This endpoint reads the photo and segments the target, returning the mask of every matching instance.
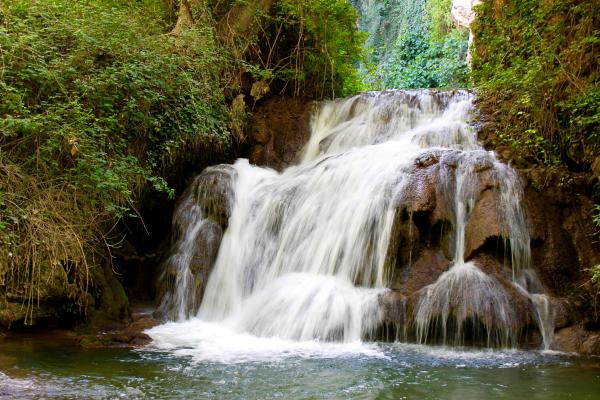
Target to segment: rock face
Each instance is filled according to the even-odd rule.
[[[249,150],[249,159],[252,164],[269,167],[280,170],[294,163],[300,155],[303,147],[308,141],[310,133],[310,117],[313,107],[313,102],[303,98],[273,97],[258,105],[253,112],[248,132]]]
[[[451,13],[455,23],[459,26],[468,28],[475,19],[475,13],[473,9],[477,5],[481,4],[481,0],[453,0]]]
[[[544,189],[535,189],[536,183],[532,178],[532,171],[526,171],[521,177],[528,182],[523,198],[532,240],[531,249],[532,273],[525,275],[523,284],[547,295],[547,310],[556,333],[552,348],[557,350],[599,354],[599,334],[585,329],[598,328],[597,293],[591,288],[586,269],[600,263],[598,245],[592,240],[595,230],[588,211],[592,209],[593,203],[580,193],[585,191],[575,183],[561,187],[560,183],[568,180],[564,177],[555,177],[556,185],[550,184]],[[432,152],[424,154],[416,160],[407,190],[396,200],[397,210],[388,257],[393,276],[390,293],[382,301],[389,322],[405,326],[410,325],[419,297],[450,267],[452,258],[452,207],[444,193],[446,189],[440,177],[444,170],[455,166],[455,156],[450,152]],[[478,268],[500,283],[516,316],[514,330],[524,333],[520,343],[538,347],[542,338],[535,334],[539,308],[535,303],[536,297],[530,298],[512,284],[506,258],[510,256],[510,246],[507,242],[506,225],[499,215],[501,189],[494,181],[491,167],[483,161],[475,169],[475,179],[479,180],[477,196],[465,232],[465,260],[473,262]],[[537,171],[533,176],[538,178],[541,172]]]
[[[396,212],[387,258],[392,277],[390,297],[382,300],[389,312],[388,322],[403,326],[404,339],[425,341],[425,335],[442,334],[429,325],[444,314],[450,324],[463,324],[474,330],[479,329],[474,325],[483,324],[485,332],[495,332],[491,341],[479,343],[486,345],[512,345],[504,341],[503,336],[516,337],[536,322],[535,308],[527,294],[517,289],[511,282],[511,271],[505,268],[503,243],[509,238],[509,225],[502,220],[499,212],[504,206],[501,197],[504,189],[498,176],[503,170],[501,166],[495,166],[493,159],[487,151],[463,153],[453,150],[434,150],[423,154],[416,159],[403,190],[395,200]],[[454,188],[460,166],[468,164],[472,171],[468,178],[474,200],[465,229],[464,259],[467,263],[465,268],[457,269],[451,267],[457,256],[454,221],[456,221]],[[419,327],[419,321],[424,318],[428,320],[427,325]],[[512,332],[501,332],[507,325]],[[425,299],[433,304],[423,307]],[[456,337],[457,344],[463,339]],[[424,328],[430,332],[418,331]],[[444,330],[444,340],[448,339]]]
[[[555,346],[556,348],[566,352],[575,352],[585,354],[591,354],[596,355],[600,354],[600,332],[591,332],[586,330],[580,325],[575,325],[557,331],[555,335]]]
[[[515,345],[541,347],[540,320],[544,320],[555,334],[551,347],[558,350],[599,354],[600,333],[592,331],[600,326],[593,304],[597,304],[596,294],[589,284],[586,269],[600,263],[600,250],[592,238],[595,232],[589,213],[594,204],[579,192],[584,193],[585,181],[576,179],[572,186],[564,185],[565,177],[553,177],[544,170],[521,171],[516,174],[524,183],[523,206],[531,240],[531,257],[517,256],[531,261],[518,282],[532,293],[542,293],[546,296],[530,295],[513,283],[515,271],[507,266],[524,260],[514,260],[516,242],[510,240],[510,227],[501,211],[510,195],[499,176],[506,168],[483,150],[466,152],[434,149],[423,153],[414,160],[401,192],[393,200],[395,211],[386,262],[390,277],[390,291],[380,299],[385,323],[399,339],[416,340],[429,326],[419,325],[419,312],[423,299],[430,298],[451,315],[449,324],[463,323],[474,344]],[[186,303],[187,309],[197,309],[229,218],[233,198],[232,181],[235,177],[232,168],[224,165],[205,169],[178,203],[178,212],[196,215],[196,230],[190,233],[191,222],[175,216],[175,250],[184,243],[192,243],[192,259],[185,273],[191,276],[193,301]],[[308,139],[310,104],[299,100],[271,99],[256,108],[250,135],[250,161],[256,164],[281,169],[294,162]],[[459,276],[448,273],[456,257],[454,190],[457,174],[466,161],[469,165],[472,202],[464,229],[464,260],[468,266]],[[163,281],[172,284],[181,274],[180,259],[170,257]],[[170,296],[163,310],[178,311],[184,297]],[[436,282],[443,280],[461,283],[449,285],[448,298],[439,297],[442,292]],[[477,333],[492,332],[492,342],[478,341]],[[553,180],[540,189],[540,176]],[[510,310],[507,315],[501,315],[500,307]],[[517,338],[517,342],[505,341],[508,336]],[[508,326],[509,332],[503,332],[499,325]],[[478,303],[472,302],[473,298],[483,299]],[[430,323],[440,323],[433,316]]]
[[[550,174],[542,170],[520,172],[525,188],[523,196],[524,206],[531,235],[531,261],[533,272],[523,278],[524,284],[548,294],[548,313],[558,333],[579,322],[585,327],[599,327],[597,313],[593,308],[595,294],[590,286],[585,269],[600,263],[600,252],[592,239],[594,230],[589,213],[593,205],[589,199],[578,194],[585,192],[584,183],[569,191],[560,187],[565,178],[554,177],[555,184],[546,182],[545,189],[539,189],[541,176],[547,180]],[[448,200],[440,174],[451,173],[460,160],[460,152],[446,151],[430,151],[419,157],[415,162],[407,189],[394,200],[397,208],[387,260],[392,277],[391,292],[381,300],[389,323],[404,323],[411,319],[420,294],[450,268],[454,250],[452,205]],[[521,344],[539,347],[542,339],[536,329],[539,307],[511,283],[511,271],[506,268],[510,261],[510,244],[507,239],[506,225],[497,212],[501,190],[494,178],[494,168],[483,151],[478,160],[472,160],[478,185],[476,199],[470,218],[465,228],[465,260],[471,262],[499,283],[515,312],[515,330],[523,333]],[[274,101],[263,105],[253,122],[251,161],[257,164],[281,168],[290,164],[301,150],[308,136],[308,115],[286,103],[278,104]],[[575,336],[562,334],[562,338],[553,342],[552,349],[567,350],[577,348],[572,340],[570,344],[567,338]],[[271,123],[268,118],[283,118],[281,108],[294,109],[292,121]],[[275,137],[284,138],[288,135],[302,140],[287,141],[285,147],[277,147]],[[469,2],[469,8],[465,15],[471,19],[473,2]]]
[[[176,205],[173,221],[173,231],[170,255],[164,263],[158,290],[160,301],[155,317],[176,319],[189,317],[198,310],[211,271],[215,263],[219,247],[230,216],[234,197],[232,185],[236,173],[230,165],[217,165],[206,169],[196,177]]]

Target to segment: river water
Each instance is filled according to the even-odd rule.
[[[0,340],[0,398],[37,399],[111,399],[116,398],[139,399],[379,399],[595,399],[600,398],[600,359],[548,352],[529,352],[513,350],[465,350],[394,343],[338,343],[298,342],[237,336],[237,343],[224,331],[221,339],[198,343],[174,351],[153,347],[137,350],[115,349],[83,349],[67,341],[45,337],[22,337]],[[202,322],[191,320],[189,328],[198,327]]]

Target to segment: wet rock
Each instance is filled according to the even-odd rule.
[[[585,269],[600,262],[597,244],[590,240],[594,235],[594,228],[592,224],[591,217],[586,210],[586,203],[591,209],[591,203],[580,197],[574,207],[557,206],[547,198],[549,194],[545,191],[540,192],[528,186],[525,192],[525,205],[529,213],[532,239],[532,261],[541,281],[550,294],[556,297],[572,298],[583,295],[581,282],[588,279]]]
[[[443,152],[440,162],[445,166],[452,168],[456,168],[460,162],[462,157],[462,153],[459,151],[448,150]]]
[[[207,282],[216,260],[219,248],[223,235],[223,231],[221,227],[213,221],[207,220],[199,230],[193,255],[191,259],[189,268],[194,278],[194,285],[196,293],[194,297],[196,304],[192,305],[193,309],[197,309],[200,305],[199,303],[206,288]]]
[[[390,322],[402,322],[406,321],[407,317],[407,301],[406,297],[400,294],[396,291],[390,291],[381,296],[379,300],[383,314],[383,320]]]
[[[199,307],[211,273],[214,266],[223,234],[223,230],[218,223],[208,219],[200,221],[200,226],[188,247],[185,243],[175,244],[181,248],[168,258],[163,265],[163,272],[160,277],[158,290],[160,302],[155,312],[156,317],[160,319],[177,318],[179,299],[174,291],[182,275],[191,274],[191,282],[187,287],[187,292],[180,294],[185,297],[185,301],[188,312],[195,312]],[[191,252],[191,257],[187,257],[185,252]]]
[[[428,167],[439,162],[439,160],[441,152],[425,152],[417,157],[415,160],[415,165],[420,168],[423,168]]]
[[[471,214],[465,229],[465,251],[464,255],[467,259],[491,237],[506,237],[506,232],[501,224],[498,213],[499,208],[498,193],[491,190],[485,190],[480,196]]]
[[[192,185],[195,197],[205,217],[219,223],[223,228],[227,227],[234,200],[233,183],[236,173],[234,168],[229,165],[219,165],[206,168],[202,173],[195,178]],[[182,198],[186,197],[185,193]]]
[[[474,262],[477,267],[481,270],[487,274],[498,275],[502,275],[504,272],[504,267],[497,257],[487,252],[480,252],[473,257],[468,259],[468,261]]]
[[[161,264],[162,271],[157,282],[157,292],[159,301],[155,316],[162,319],[182,317],[182,312],[189,316],[198,309],[211,272],[215,262],[224,231],[227,227],[234,200],[233,183],[236,173],[235,169],[229,165],[218,165],[206,169],[194,179],[193,183],[179,199],[174,212],[172,242],[170,256]],[[186,287],[185,293],[174,289],[179,287]]]
[[[386,264],[389,269],[395,270],[398,266],[402,266],[411,263],[413,255],[419,254],[419,230],[413,220],[413,214],[404,209],[397,209],[394,217],[394,221],[386,256]]]
[[[414,257],[414,261],[400,270],[396,270],[393,279],[392,289],[404,296],[409,296],[424,287],[435,282],[439,276],[450,267],[450,261],[439,250],[426,248]]]
[[[470,160],[474,167],[474,171],[478,173],[483,171],[490,170],[494,165],[493,159],[488,152],[484,151],[479,152],[472,152],[473,155]]]
[[[160,324],[160,321],[150,317],[143,317],[128,324],[118,323],[106,324],[98,329],[95,333],[86,332],[79,335],[79,343],[82,347],[89,348],[132,348],[144,346],[150,343],[152,340],[144,331]]]
[[[558,330],[568,326],[574,323],[574,317],[575,315],[573,306],[568,299],[563,298],[559,298],[549,297],[548,299],[549,301],[555,329]]]
[[[436,183],[438,183],[438,177],[439,173],[437,164],[433,164],[424,168],[418,168],[412,171],[408,178],[408,182],[404,186],[402,190],[394,201],[397,208],[405,208],[408,212],[433,211],[436,207]]]
[[[481,271],[476,264],[469,263],[453,267],[438,277],[434,283],[426,286],[409,296],[408,309],[410,310],[417,341],[424,343],[462,344],[469,343],[485,346],[506,346],[515,345],[519,335],[533,320],[529,299],[505,279],[503,275],[489,275]]]

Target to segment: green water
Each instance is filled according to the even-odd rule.
[[[560,354],[512,351],[460,351],[438,348],[397,344],[368,344],[366,352],[327,355],[326,351],[318,355],[283,353],[278,358],[240,362],[199,361],[191,355],[183,355],[175,350],[82,349],[68,342],[51,338],[22,338],[0,341],[0,398],[103,399],[121,398],[134,399],[201,399],[205,398],[226,399],[501,399],[600,399],[600,359]]]

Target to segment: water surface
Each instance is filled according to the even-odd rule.
[[[198,398],[237,399],[482,399],[509,398],[548,399],[600,399],[600,359],[546,352],[462,350],[394,343],[370,343],[324,344],[316,342],[290,342],[283,340],[238,337],[239,343],[231,342],[231,348],[210,349],[208,345],[158,349],[153,346],[138,350],[116,349],[83,349],[69,342],[46,337],[22,337],[0,340],[0,398],[101,399],[115,398],[140,399],[194,399]],[[243,346],[256,346],[256,351]]]

